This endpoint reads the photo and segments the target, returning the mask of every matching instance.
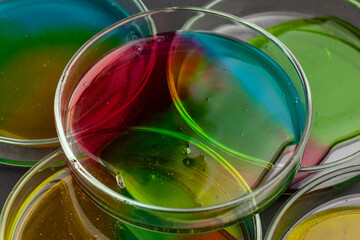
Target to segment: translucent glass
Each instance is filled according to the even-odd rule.
[[[67,67],[57,89],[55,104],[56,123],[61,144],[69,160],[68,164],[75,178],[81,186],[97,204],[110,213],[134,225],[166,232],[199,232],[222,228],[250,217],[268,205],[287,188],[297,170],[309,132],[311,117],[311,98],[306,78],[296,60],[283,44],[257,26],[223,13],[191,8],[173,8],[146,12],[121,21],[97,35],[79,50]],[[250,36],[265,36],[273,47],[260,52],[248,41]],[[219,31],[224,26],[233,27],[244,33],[241,37]],[[192,21],[202,22],[201,27],[191,25]]]

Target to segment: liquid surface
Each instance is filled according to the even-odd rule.
[[[54,122],[53,104],[56,86],[67,63],[79,48],[98,31],[125,17],[127,13],[119,6],[111,1],[90,0],[92,1],[78,0],[74,1],[70,0],[49,1],[41,0],[31,2],[18,0],[19,1],[1,1],[0,6],[0,50],[1,54],[0,63],[0,136],[10,138],[31,140],[53,138],[57,137]]]
[[[58,171],[39,184],[39,187],[29,194],[26,199],[22,199],[22,212],[18,212],[17,222],[14,222],[12,228],[7,230],[7,239],[26,240],[46,240],[50,239],[59,240],[81,240],[85,239],[118,240],[184,240],[188,239],[197,240],[241,240],[246,239],[246,233],[245,226],[241,224],[217,231],[198,234],[188,234],[180,235],[174,234],[158,233],[138,228],[124,223],[112,217],[96,206],[73,180],[66,168]]]
[[[311,216],[298,224],[290,233],[286,239],[287,240],[316,240],[320,239],[333,240],[354,240],[359,239],[360,233],[360,207],[341,207],[323,211]]]
[[[97,62],[82,78],[75,91],[69,104],[68,127],[73,134],[78,145],[71,144],[74,152],[86,154],[79,162],[92,174],[103,182],[100,175],[94,173],[95,167],[106,168],[117,182],[117,187],[112,189],[132,199],[159,206],[187,208],[206,206],[226,202],[241,196],[260,185],[276,161],[281,158],[286,162],[291,156],[299,140],[305,122],[300,102],[294,87],[285,72],[270,58],[246,43],[211,34],[182,32],[164,34],[135,40],[117,48]]]
[[[360,99],[357,91],[360,87],[360,30],[348,23],[333,17],[322,16],[316,18],[292,20],[273,26],[267,30],[284,43],[293,53],[301,65],[309,81],[313,100],[313,120],[310,139],[306,148],[304,157],[302,163],[302,167],[315,166],[322,163],[330,151],[336,146],[359,135],[360,131],[360,110],[358,107],[360,103]],[[265,39],[256,38],[250,41],[261,49],[269,46]]]

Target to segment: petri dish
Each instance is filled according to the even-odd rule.
[[[68,62],[80,47],[96,33],[119,20],[145,9],[141,1],[86,0],[37,0],[29,2],[25,0],[6,0],[0,2],[0,40],[1,44],[0,49],[2,53],[0,61],[0,142],[2,151],[0,162],[15,165],[27,165],[21,162],[26,152],[35,152],[31,155],[40,155],[33,158],[29,157],[26,161],[33,161],[37,160],[55,149],[47,150],[27,150],[26,147],[40,148],[51,147],[59,145],[55,125],[53,106],[56,87],[63,70]],[[18,146],[6,148],[9,144]]]
[[[296,60],[283,44],[260,28],[241,19],[219,12],[194,8],[171,8],[150,11],[135,15],[104,30],[81,48],[68,65],[58,86],[55,101],[55,113],[60,142],[67,157],[70,170],[84,191],[107,212],[134,225],[163,232],[201,232],[222,228],[252,216],[270,204],[287,188],[299,166],[302,154],[309,132],[311,117],[311,98],[306,78]],[[235,26],[253,36],[266,36],[277,47],[262,52],[247,42],[249,38],[221,34],[216,30],[225,25]],[[203,21],[202,27],[188,27],[192,20]]]
[[[246,240],[261,240],[261,224],[259,216],[256,215],[245,222],[240,223],[221,230],[197,234],[173,234],[150,231],[130,225],[106,213],[94,203],[89,198],[72,177],[66,165],[65,156],[60,149],[40,161],[26,173],[14,188],[7,201],[3,209],[0,219],[0,239],[13,240],[67,239],[105,239],[154,240],[165,239],[169,240],[204,239],[219,239],[227,240],[231,239]]]
[[[358,165],[336,170],[320,177],[307,184],[290,197],[286,203],[282,206],[271,223],[264,239],[294,239],[305,240],[318,239],[322,237],[329,239],[357,239],[359,231],[358,226],[358,222],[360,219],[360,196],[359,192],[360,180],[360,169]]]
[[[358,1],[337,0],[323,1],[290,1],[282,0],[269,2],[260,0],[250,1],[217,0],[208,2],[204,7],[227,12],[243,18],[266,29],[286,45],[298,60],[308,78],[313,98],[313,117],[312,128],[309,141],[307,145],[299,172],[288,192],[293,192],[313,179],[336,169],[359,164],[360,144],[359,139],[360,127],[360,112],[357,107],[360,102],[356,90],[360,85],[360,68],[358,63],[360,59],[360,5]],[[268,48],[263,39],[255,38],[251,40],[260,48]],[[224,27],[222,31],[237,34],[243,34],[230,27]]]

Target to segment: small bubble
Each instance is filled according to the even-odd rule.
[[[244,133],[241,133],[240,135],[241,137],[244,136]]]
[[[187,155],[191,153],[191,151],[190,147],[185,148],[183,150],[183,154],[186,154]]]
[[[246,112],[250,111],[248,110],[250,109],[245,109]]]
[[[158,36],[157,39],[158,42],[161,42],[165,41],[166,37],[164,36]]]
[[[319,111],[318,113],[317,111],[316,116],[319,117],[320,115]]]
[[[193,161],[194,160],[187,158],[183,160],[183,164],[188,167],[192,167],[193,165]]]
[[[85,86],[88,86],[88,83],[86,82],[85,81],[83,85]]]
[[[44,62],[43,67],[47,67],[47,64],[45,63]]]
[[[126,187],[122,176],[120,172],[119,174],[116,175],[116,180],[118,187],[122,189]]]
[[[284,93],[281,95],[284,97],[287,95]]]
[[[205,100],[208,102],[210,99],[208,96]]]
[[[77,160],[74,160],[72,161],[75,169],[80,169],[80,166]]]

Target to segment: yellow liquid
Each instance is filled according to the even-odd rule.
[[[15,214],[15,221],[9,224],[4,235],[6,240],[108,240],[203,240],[243,240],[247,239],[244,225],[240,224],[216,231],[204,233],[190,234],[170,234],[150,231],[129,225],[109,215],[96,206],[73,180],[66,168],[56,172],[44,181],[22,201],[20,210]]]
[[[356,240],[360,239],[360,207],[341,207],[323,211],[316,214],[306,219],[298,224],[288,236],[285,240]]]

